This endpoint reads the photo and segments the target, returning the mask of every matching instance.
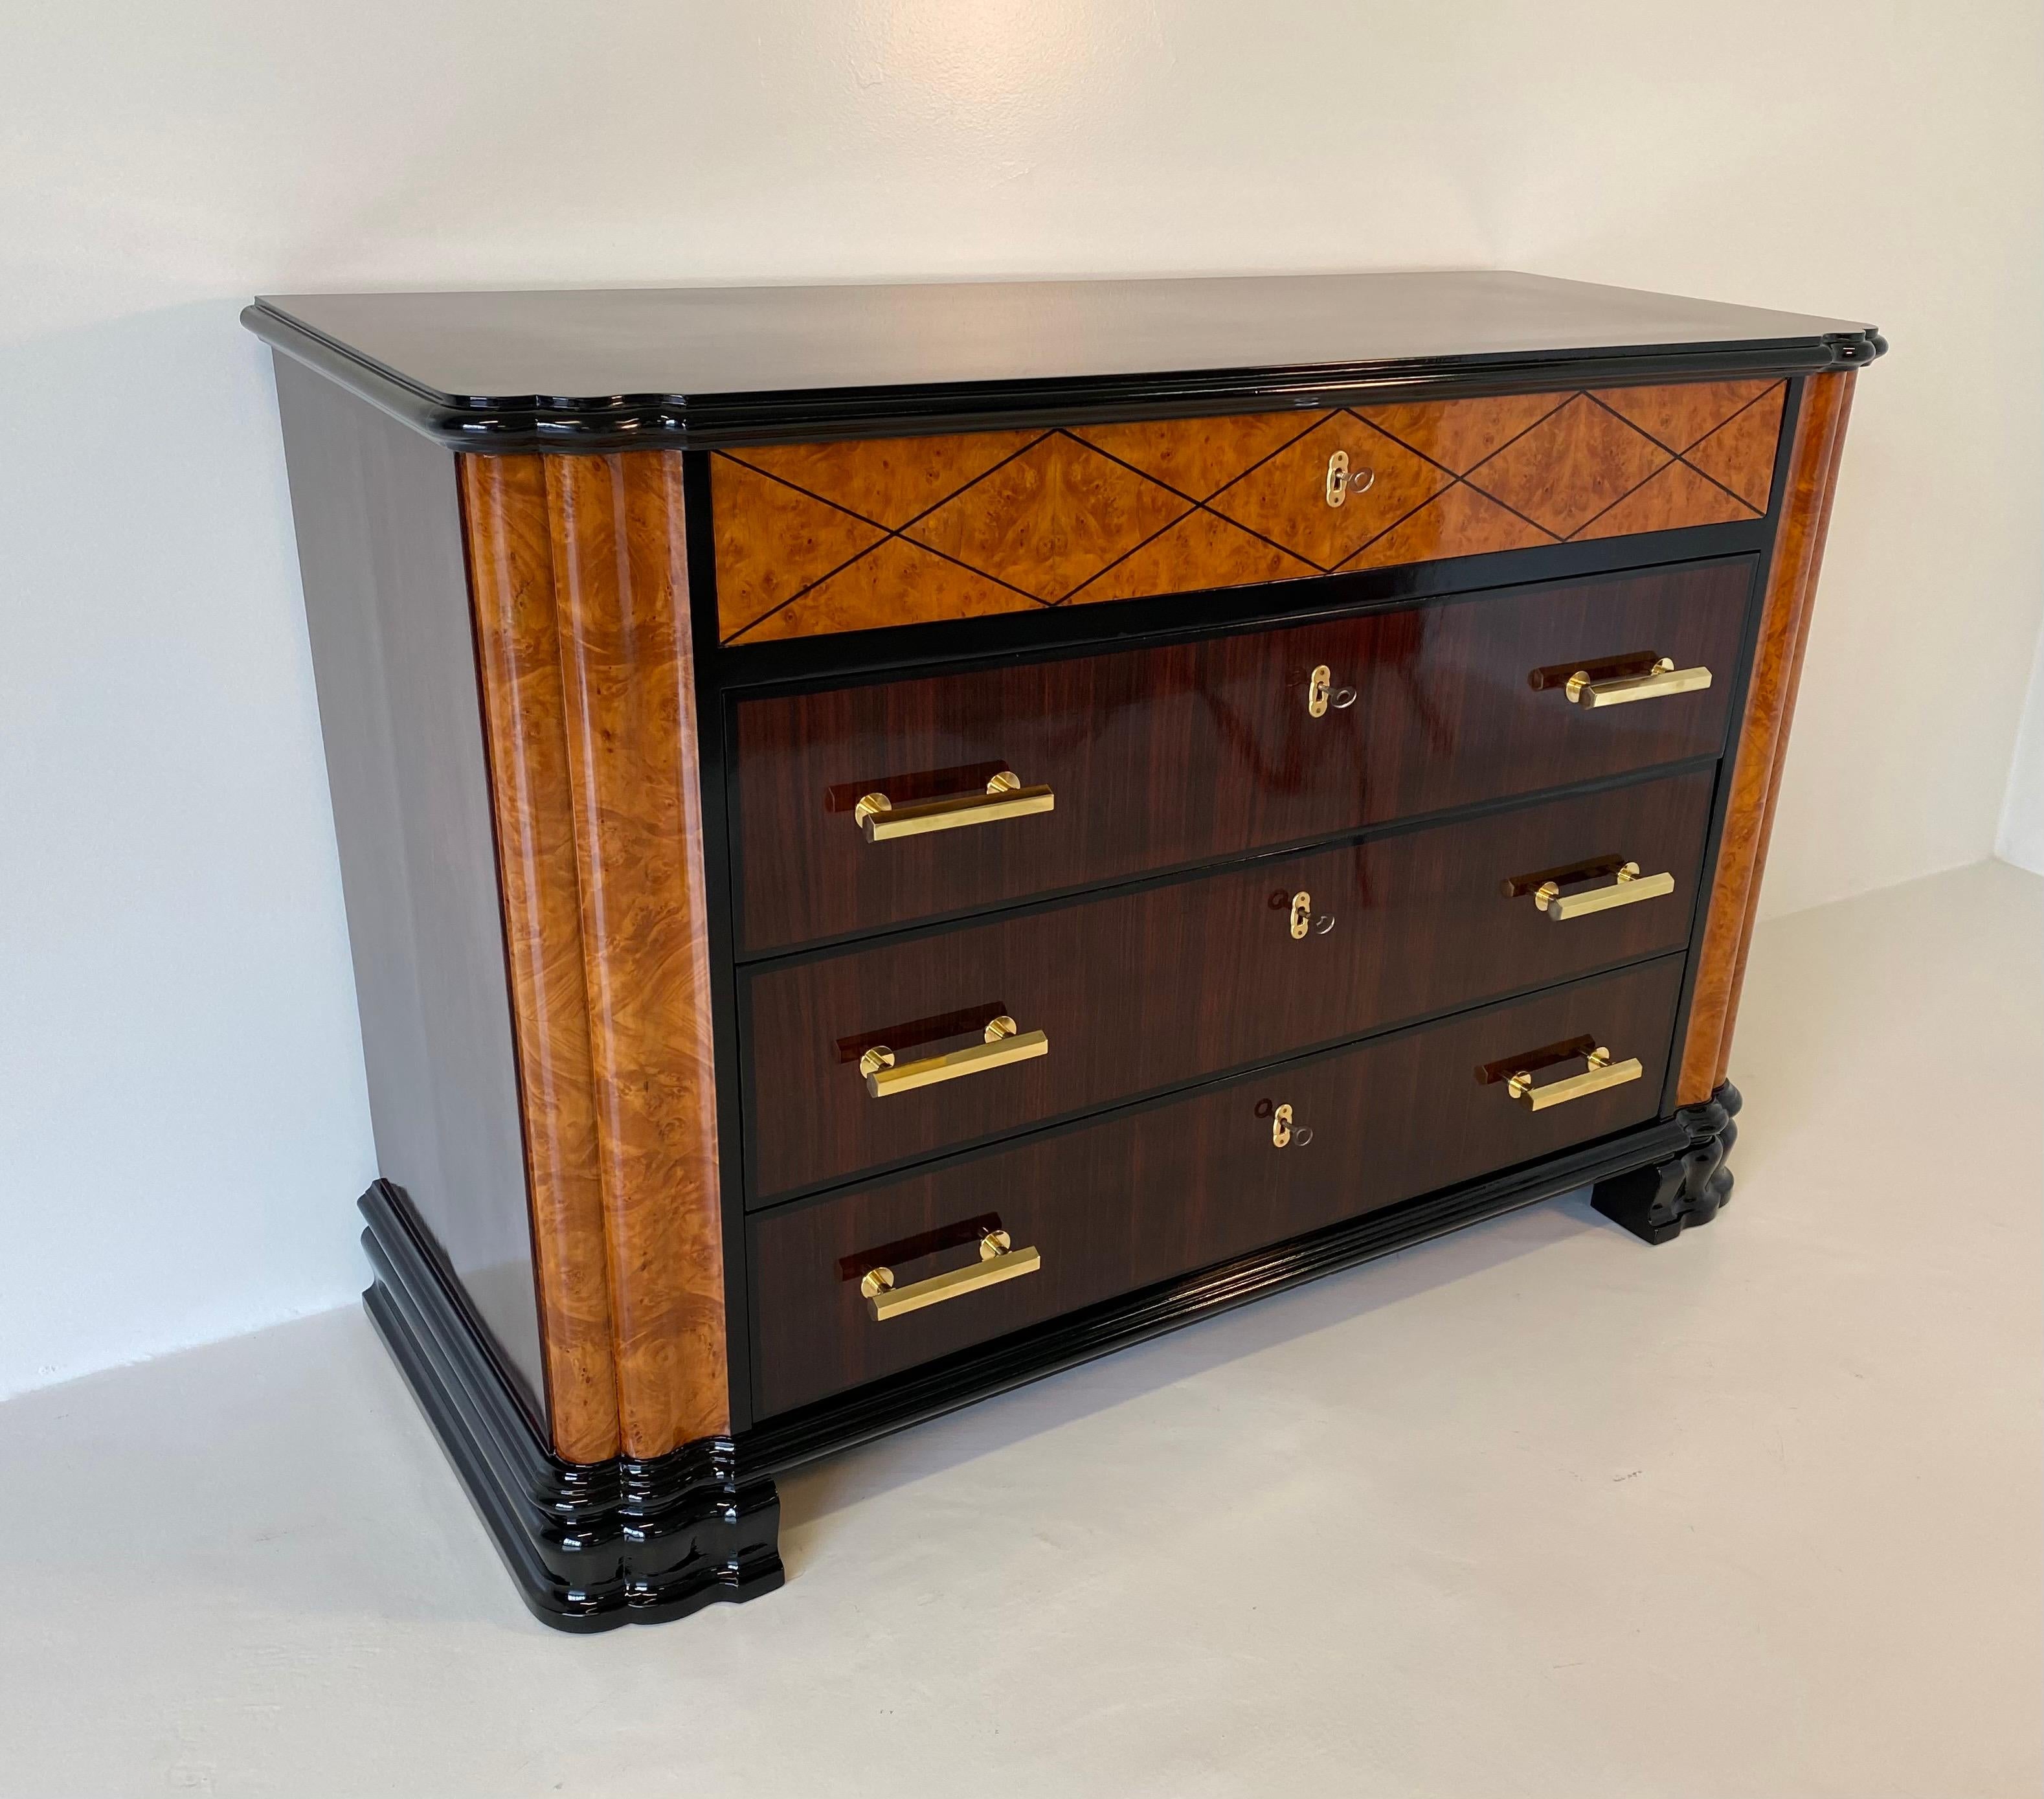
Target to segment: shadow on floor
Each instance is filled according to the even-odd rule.
[[[835,1513],[1152,1392],[1549,1248],[1589,1231],[1619,1231],[1592,1209],[1587,1187],[1345,1270],[1051,1376],[867,1445],[821,1459],[781,1477],[783,1547],[792,1578],[808,1557],[826,1552],[832,1533],[823,1525]]]

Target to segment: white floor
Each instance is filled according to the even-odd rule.
[[[0,1791],[21,1795],[693,1794],[1538,1796],[2034,1796],[2041,1782],[2040,1186],[2044,1117],[2044,882],[1992,864],[1789,918],[1764,930],[1750,974],[1734,1075],[1746,1090],[1735,1202],[1713,1226],[1652,1251],[1569,1200],[1333,1278],[808,1471],[784,1483],[786,1590],[674,1625],[574,1639],[530,1621],[408,1396],[359,1313],[341,1313],[31,1396],[0,1408]]]

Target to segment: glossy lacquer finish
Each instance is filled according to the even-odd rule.
[[[710,462],[720,634],[740,643],[1279,581],[1430,559],[1758,518],[1767,509],[1786,383],[1762,379],[1517,394],[1322,412],[1301,410],[1020,432],[755,447],[713,455]]]
[[[1853,376],[1831,376],[1808,382],[1792,450],[1777,547],[1771,563],[1745,708],[1732,762],[1731,784],[1708,915],[1698,953],[1695,994],[1682,1055],[1677,1097],[1684,1105],[1701,1105],[1728,1078],[1740,980],[1757,916],[1765,859],[1852,395]]]
[[[1261,1073],[1174,1103],[1134,1112],[840,1197],[766,1214],[753,1225],[758,1409],[764,1417],[1262,1245],[1586,1141],[1653,1117],[1669,1056],[1682,963],[1673,956],[1320,1059]],[[859,1274],[887,1251],[898,1282],[971,1263],[970,1246],[909,1259],[897,1247],[996,1215],[1014,1245],[1039,1251],[1040,1271],[881,1323],[859,1292]],[[1583,1034],[1644,1065],[1641,1079],[1535,1113],[1477,1075],[1481,1065]],[[1273,1113],[1289,1104],[1296,1123],[1286,1147],[1273,1143]]]
[[[1636,575],[1539,586],[1164,647],[750,701],[736,707],[737,935],[741,952],[754,954],[1331,836],[1372,825],[1720,752],[1752,576],[1750,557]],[[1054,812],[878,844],[864,840],[853,807],[865,791],[917,797],[980,788],[997,766],[1055,791]],[[1535,670],[1650,652],[1713,671],[1708,690],[1617,707],[1589,710],[1528,682]],[[1308,682],[1324,665],[1335,692],[1323,717],[1309,713]]]
[[[729,1395],[701,832],[679,456],[467,458],[460,467],[497,838],[553,1422],[562,1454],[594,1462],[618,1452],[655,1455],[729,1428]]]
[[[1866,364],[1885,347],[1867,325],[1500,271],[945,285],[267,296],[242,314],[257,334],[444,443],[555,452],[897,435],[903,427],[966,430],[1039,421],[1346,403],[1361,390],[1395,401],[1481,381],[1493,386],[1738,377]]]
[[[1683,947],[1691,928],[1715,775],[1707,771],[1357,843],[759,971],[747,982],[747,1158],[757,1202],[1258,1063]],[[858,1065],[866,1047],[885,1043],[902,1063],[980,1042],[985,1022],[1003,1013],[1049,1038],[1048,1054],[897,1094],[870,1095]],[[1550,920],[1528,894],[1506,895],[1511,878],[1601,860],[1673,875],[1673,893],[1575,918]],[[1610,886],[1608,872],[1591,871],[1569,890]],[[1294,900],[1301,894],[1305,936],[1293,936]]]

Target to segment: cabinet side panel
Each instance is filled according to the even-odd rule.
[[[1829,509],[1829,502],[1850,401],[1851,373],[1808,377],[1796,427],[1754,663],[1731,773],[1732,785],[1711,897],[1677,1089],[1679,1104],[1704,1103],[1725,1076],[1742,951],[1757,904],[1773,808]]]
[[[553,1447],[565,1460],[591,1463],[617,1455],[620,1444],[612,1302],[605,1230],[559,627],[542,457],[463,456],[459,460],[507,939]]]
[[[1756,847],[1754,878],[1750,886],[1719,1039],[1716,1083],[1727,1080],[1742,983],[1757,918],[1762,876],[1765,866],[1814,608],[1838,468],[1842,456],[1853,398],[1853,376],[1815,379],[1837,383],[1836,421],[1831,432],[1830,454],[1811,521],[1804,594],[1786,685],[1782,722],[1775,738],[1773,765]]]
[[[502,934],[454,456],[291,359],[278,356],[277,383],[352,951],[379,1173],[406,1193],[536,1417],[544,1390]]]
[[[682,458],[674,452],[545,459],[578,873],[598,1156],[608,1240],[622,1443],[628,1455],[651,1456],[729,1428],[718,1146],[692,636],[684,542]]]

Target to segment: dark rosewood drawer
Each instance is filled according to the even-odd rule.
[[[1742,558],[1619,577],[1507,590],[1439,604],[1142,649],[741,702],[736,709],[735,828],[740,950],[753,955],[1314,839],[1370,825],[1720,752],[1754,564]],[[1055,810],[885,841],[866,841],[855,804],[868,791],[901,804],[985,790],[989,772],[1003,768],[1055,794]],[[1571,704],[1561,687],[1531,686],[1533,671],[1650,652],[1712,671],[1708,689],[1595,709]],[[1311,716],[1308,680],[1316,667],[1329,669],[1339,703]]]
[[[1708,769],[1351,844],[759,969],[746,978],[747,1167],[756,1203],[1264,1061],[1683,947],[1689,937],[1715,778]],[[1048,1039],[1047,1053],[876,1097],[860,1071],[861,1052],[884,1043],[897,1067],[983,1042],[986,1021],[1003,1013]],[[1673,876],[1673,891],[1585,915],[1550,918],[1530,894],[1506,896],[1510,878],[1599,862],[1564,890],[1594,898],[1627,859],[1641,871],[1634,892],[1652,894],[1657,874]],[[1303,893],[1306,936],[1293,936],[1294,904]]]
[[[768,1213],[751,1224],[758,1409],[770,1416],[1104,1300],[1407,1198],[1457,1184],[1642,1122],[1655,1116],[1671,1040],[1683,963],[1671,957],[1213,1088],[842,1196]],[[1533,1112],[1476,1074],[1479,1067],[1581,1036],[1643,1064],[1639,1079]],[[1015,1249],[1039,1251],[1037,1270],[880,1321],[860,1291],[859,1275],[884,1259],[901,1288],[978,1262],[975,1222],[997,1219]],[[1277,1106],[1292,1108],[1291,1141],[1273,1142]],[[1584,1068],[1580,1059],[1535,1078],[1541,1082]]]

